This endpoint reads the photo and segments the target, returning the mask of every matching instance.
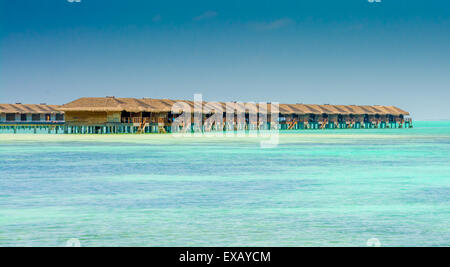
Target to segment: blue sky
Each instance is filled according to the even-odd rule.
[[[0,0],[0,103],[42,103],[63,104],[82,96],[148,97],[159,98],[192,99],[194,93],[201,93],[207,101],[277,101],[287,103],[371,104],[396,105],[411,112],[414,118],[420,120],[450,119],[450,2],[434,0],[384,0],[380,3],[370,3],[366,0],[266,1],[213,1],[83,0],[79,3],[71,3],[66,0]]]

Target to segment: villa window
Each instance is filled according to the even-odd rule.
[[[55,116],[56,121],[64,121],[64,114],[56,114],[56,118]]]
[[[6,121],[15,121],[16,119],[16,114],[14,113],[7,113],[6,116]]]
[[[27,121],[27,115],[25,114],[21,114],[21,121]]]
[[[40,121],[40,114],[32,114],[32,121]]]

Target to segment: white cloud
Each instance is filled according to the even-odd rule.
[[[215,17],[219,14],[217,12],[213,11],[207,11],[202,14],[193,18],[194,21],[198,21],[211,18]]]
[[[291,25],[295,23],[292,19],[288,18],[282,18],[273,21],[267,22],[258,22],[250,23],[249,25],[253,28],[259,30],[273,30],[285,27]]]

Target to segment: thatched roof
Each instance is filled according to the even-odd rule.
[[[90,97],[88,98],[81,98],[59,107],[58,109],[62,111],[116,111],[139,112],[168,112],[172,110],[172,106],[178,102],[185,103],[194,111],[194,101],[178,100],[160,99],[142,98],[144,99],[107,97],[97,98]],[[318,115],[325,114],[347,114],[362,115],[367,114],[371,115],[375,114],[384,115],[409,115],[409,113],[396,107],[390,106],[368,106],[346,105],[325,105],[303,104],[279,104],[279,111],[283,114],[314,114]],[[244,110],[244,103],[236,102],[229,103],[221,102],[208,103],[204,102],[204,109],[211,110],[222,109],[225,113],[226,109],[226,104],[231,104],[232,108],[239,110]],[[252,108],[252,104],[247,106],[256,113],[257,109]],[[269,102],[266,109],[271,110],[271,105]],[[260,111],[264,111],[263,105]],[[261,105],[255,104],[257,108]]]
[[[0,104],[0,113],[25,113],[42,114],[63,113],[63,112],[58,109],[57,110],[58,106],[54,105],[39,104]]]

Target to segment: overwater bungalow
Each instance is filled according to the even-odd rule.
[[[184,102],[191,110],[192,119],[194,115],[194,101],[142,98],[143,99],[129,98],[103,97],[96,98],[81,98],[57,108],[65,113],[65,133],[157,133],[172,132],[171,128],[173,120],[177,118],[181,112],[172,113],[172,107],[177,102]],[[287,130],[310,129],[376,128],[407,128],[412,127],[412,119],[407,117],[409,113],[399,108],[391,106],[331,105],[287,104],[279,104],[279,128]],[[244,109],[243,103],[235,103],[233,109],[236,115],[240,113],[243,120],[239,121],[239,115],[230,123],[223,115],[223,123],[219,123],[210,128],[216,130],[234,130],[265,129],[270,128],[270,121],[271,103],[254,105],[254,110]],[[205,103],[202,112],[203,123],[211,116],[214,110],[226,111],[226,103],[221,102]],[[250,113],[262,112],[262,110],[267,111],[269,118],[263,125],[250,119]]]
[[[172,105],[177,101],[171,100],[160,100],[145,98],[141,99],[129,98],[117,98],[113,97],[95,98],[91,97],[89,98],[81,98],[59,107],[60,110],[65,112],[66,131],[72,133],[137,133],[166,132],[170,131],[170,122],[174,119],[171,111]]]
[[[19,130],[30,130],[33,132],[42,131],[43,129],[48,132],[57,131],[64,123],[64,112],[57,109],[59,107],[55,105],[39,104],[27,104],[17,103],[15,104],[0,104],[0,130],[15,133]]]

